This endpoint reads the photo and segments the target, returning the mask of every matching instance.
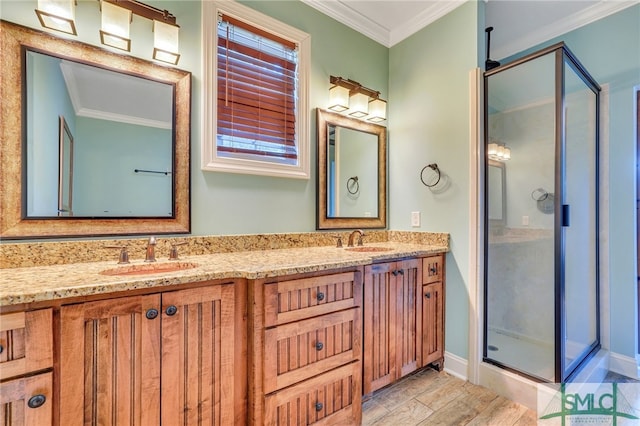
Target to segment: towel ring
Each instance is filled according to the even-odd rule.
[[[436,163],[433,163],[426,166],[422,169],[420,174],[420,178],[423,184],[428,187],[434,187],[440,182],[441,178],[441,173]],[[424,179],[423,177],[424,171],[428,168],[432,169],[436,174],[437,172],[437,180],[432,184],[427,184]]]
[[[354,177],[350,177],[347,182],[347,189],[350,194],[357,194],[359,191],[359,185],[358,178],[359,177],[355,176]],[[355,190],[352,191],[352,190],[355,185]],[[353,181],[352,185],[350,183]]]
[[[534,190],[533,190],[531,194],[531,198],[535,201],[537,202],[544,201],[549,195],[549,193],[542,188],[538,188]]]

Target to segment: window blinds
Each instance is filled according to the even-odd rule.
[[[241,154],[260,156],[263,161],[268,156],[273,161],[297,162],[296,135],[296,118],[297,56],[295,44],[237,19],[220,14],[218,26],[217,71],[217,150],[219,155]]]

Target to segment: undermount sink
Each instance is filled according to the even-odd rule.
[[[104,275],[114,276],[125,275],[141,275],[156,274],[174,272],[182,270],[186,270],[194,268],[198,266],[197,264],[188,262],[174,262],[170,263],[149,263],[133,265],[125,265],[104,270],[100,273]]]
[[[357,247],[351,247],[344,249],[348,251],[359,252],[379,252],[390,251],[394,249],[392,248],[384,247],[364,246],[361,246]]]

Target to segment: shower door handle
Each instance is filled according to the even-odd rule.
[[[570,225],[570,205],[566,204],[563,204],[561,213],[562,215],[562,226],[565,227],[569,227]]]

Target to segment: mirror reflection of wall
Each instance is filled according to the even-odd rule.
[[[173,89],[171,85],[62,59],[34,51],[27,51],[26,60],[26,115],[27,179],[26,196],[28,217],[54,217],[59,215],[58,162],[60,155],[58,140],[58,117],[63,115],[70,134],[74,136],[73,181],[73,217],[165,217],[173,215],[173,108]],[[168,173],[135,173],[135,169],[159,171]]]
[[[374,217],[378,216],[378,152],[377,148],[378,140],[377,135],[329,124],[328,129],[329,142],[327,156],[328,160],[327,195],[328,217],[351,217],[355,218]],[[349,186],[349,180],[353,177],[357,177],[357,187]]]

